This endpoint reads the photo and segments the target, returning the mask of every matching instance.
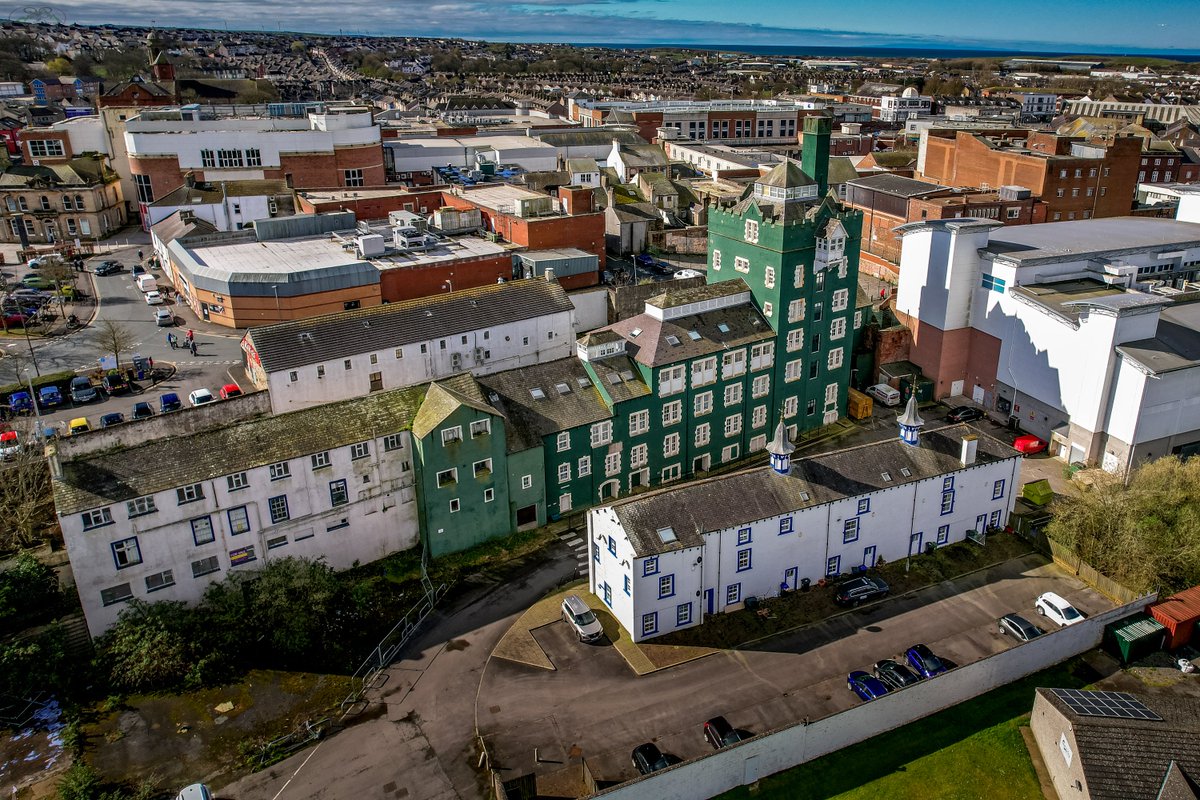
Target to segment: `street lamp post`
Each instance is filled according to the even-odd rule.
[[[31,338],[28,331],[28,315],[22,325],[24,333],[30,353],[32,363],[36,374],[40,378],[40,370],[38,367],[35,353]]]
[[[277,313],[277,321],[282,321],[282,317],[277,289],[277,285],[272,285],[273,295],[274,293],[275,302]]]
[[[39,402],[38,398],[34,390],[32,377],[29,374],[28,367],[24,371],[30,391],[31,402],[35,416],[35,430],[39,442],[43,439]]]

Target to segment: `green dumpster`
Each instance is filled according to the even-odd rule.
[[[1105,628],[1102,646],[1111,654],[1127,664],[1162,649],[1166,636],[1166,628],[1147,613],[1138,614],[1109,624]]]
[[[1040,479],[1024,484],[1022,491],[1022,498],[1035,507],[1041,507],[1047,505],[1054,497],[1054,492],[1047,479]]]

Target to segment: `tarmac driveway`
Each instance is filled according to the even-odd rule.
[[[1111,602],[1039,556],[1027,556],[962,578],[835,617],[744,650],[725,651],[637,679],[612,646],[581,644],[561,620],[533,632],[557,668],[552,673],[496,658],[489,662],[481,683],[477,712],[479,731],[506,778],[529,772],[554,772],[573,755],[583,755],[597,780],[614,782],[634,777],[629,752],[641,742],[654,740],[663,750],[688,759],[710,751],[701,733],[704,720],[721,713],[736,727],[758,734],[808,718],[818,719],[861,702],[846,688],[846,673],[898,655],[918,641],[957,664],[965,664],[1014,645],[996,630],[997,617],[1015,611],[1040,624],[1032,608],[1034,598],[1044,591],[1056,591],[1089,615],[1113,607]]]

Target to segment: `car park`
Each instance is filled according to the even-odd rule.
[[[124,414],[120,412],[110,412],[101,416],[100,421],[100,428],[106,428],[121,424],[125,422]]]
[[[160,413],[167,413],[182,409],[182,403],[177,393],[169,392],[161,395],[159,399],[160,409]]]
[[[117,372],[110,372],[103,377],[102,382],[102,386],[105,392],[112,396],[126,394],[132,391],[132,388],[124,376]]]
[[[978,420],[984,417],[983,411],[975,407],[969,406],[961,406],[953,409],[948,413],[946,418],[948,422],[960,423]]]
[[[749,737],[729,724],[723,716],[717,716],[705,722],[703,727],[705,738],[714,749],[719,749],[737,743]]]
[[[562,617],[573,630],[581,642],[589,642],[598,640],[604,635],[603,628],[593,611],[576,594],[565,597],[561,605]]]
[[[235,383],[230,383],[222,386],[219,392],[220,399],[232,399],[230,398],[241,396],[243,393],[239,386]]]
[[[884,659],[874,665],[873,671],[875,676],[891,690],[897,690],[919,682],[921,677],[904,665],[892,659]]]
[[[1083,621],[1085,617],[1065,599],[1053,592],[1048,592],[1039,596],[1035,602],[1035,610],[1041,615],[1054,622],[1061,627],[1072,625]]]
[[[871,396],[884,405],[890,407],[898,406],[901,401],[901,395],[898,390],[884,383],[880,383],[868,387],[865,393]]]
[[[1034,435],[1029,434],[1025,434],[1015,438],[1013,444],[1014,449],[1024,454],[1029,455],[1039,453],[1047,449],[1047,442]]]
[[[173,327],[176,323],[174,314],[170,309],[164,308],[159,308],[155,310],[155,321],[157,326],[162,327]]]
[[[146,292],[144,298],[147,305],[160,305],[164,303],[164,300],[161,294],[156,290],[151,290]]]
[[[681,762],[680,758],[671,754],[664,753],[654,744],[649,742],[638,746],[632,752],[631,757],[634,766],[641,775],[647,775]]]
[[[88,419],[85,417],[79,417],[71,420],[68,424],[68,432],[73,435],[90,431],[90,425]]]
[[[194,407],[215,402],[215,398],[209,390],[205,388],[200,388],[189,393],[189,402]]]
[[[1021,616],[1016,614],[1006,614],[998,620],[998,628],[1001,634],[1010,636],[1020,642],[1025,642],[1044,634],[1044,631]]]
[[[61,392],[57,386],[43,386],[38,389],[38,402],[41,408],[46,409],[53,408],[62,405],[63,399]]]
[[[882,579],[868,576],[861,576],[846,581],[836,586],[836,592],[833,599],[837,605],[850,607],[886,596],[890,588]]]
[[[120,262],[112,260],[106,260],[97,265],[92,272],[97,276],[105,276],[115,274],[123,271],[124,267]]]
[[[132,420],[138,420],[152,417],[154,413],[152,407],[148,402],[140,401],[134,404],[131,416]]]
[[[857,670],[850,673],[847,680],[848,688],[865,701],[874,700],[887,694],[889,690],[885,684],[877,678],[864,671]]]
[[[15,391],[9,395],[9,411],[14,414],[28,413],[33,411],[33,402],[31,394],[26,391]]]
[[[925,644],[916,644],[909,648],[905,654],[906,661],[913,670],[923,678],[931,678],[948,670],[940,658],[935,655]]]
[[[100,396],[98,391],[89,378],[85,376],[77,376],[70,382],[70,394],[72,402],[76,404],[88,403],[97,400]]]

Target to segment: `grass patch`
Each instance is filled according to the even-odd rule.
[[[766,613],[762,614],[740,611],[713,615],[702,625],[654,638],[654,644],[729,649],[824,619],[842,610],[833,603],[833,587],[816,585],[808,592],[792,592],[782,597],[764,599],[760,606]],[[986,566],[1030,553],[1033,547],[1016,535],[998,534],[989,537],[985,546],[963,542],[939,548],[932,553],[914,556],[907,572],[903,560],[879,565],[868,572],[883,578],[889,585],[893,596],[958,577]]]
[[[1041,795],[1036,775],[1023,745],[1020,729],[1032,708],[1035,687],[1083,688],[1100,676],[1078,658],[1040,672],[903,727],[760,781],[755,792],[744,786],[720,796],[719,800],[739,800],[752,797],[758,800],[863,800],[870,798],[983,798],[1037,800]]]

